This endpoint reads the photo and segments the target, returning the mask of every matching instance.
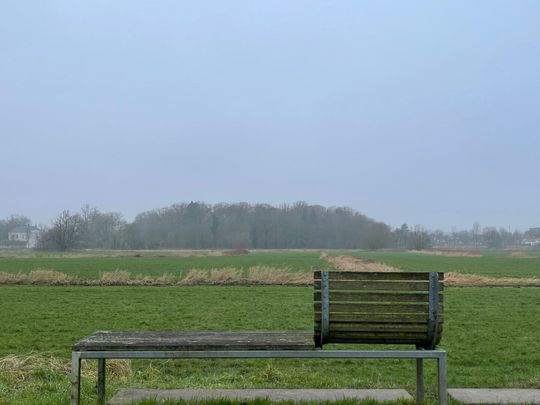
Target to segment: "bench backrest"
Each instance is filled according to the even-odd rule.
[[[315,271],[314,278],[315,345],[321,347],[326,343],[373,343],[396,344],[415,344],[418,348],[433,349],[439,343],[442,334],[443,316],[443,273],[431,272],[373,272]]]

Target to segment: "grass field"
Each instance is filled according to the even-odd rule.
[[[58,287],[0,286],[0,313],[12,315],[3,319],[0,339],[1,357],[13,353],[46,352],[67,362],[71,344],[83,336],[100,329],[118,329],[161,330],[174,329],[197,330],[310,330],[312,326],[312,290],[308,287],[250,287],[232,286],[210,287]],[[449,386],[490,387],[540,387],[540,326],[535,315],[540,313],[540,288],[455,288],[446,290],[445,329],[442,345],[449,353]],[[231,361],[135,362],[133,371],[128,377],[111,378],[109,393],[120,387],[333,387],[406,387],[412,390],[414,371],[412,362],[392,360],[384,361]],[[10,380],[8,373],[0,374],[0,392],[12,403],[66,403],[69,383],[66,373],[38,370],[20,385]],[[28,383],[35,378],[38,390],[49,390],[47,397],[35,398],[36,385]],[[84,397],[92,395],[92,380],[87,378],[84,384]],[[429,379],[433,382],[434,370],[432,366],[427,368]]]
[[[396,252],[354,252],[353,256],[359,258],[376,260],[403,270],[412,271],[433,271],[452,272],[483,275],[495,277],[540,278],[540,251],[535,253],[533,252],[512,257],[512,252],[481,252],[481,257],[451,257],[422,253]]]
[[[5,255],[8,257],[0,257],[0,272],[16,273],[21,272],[26,273],[39,269],[53,270],[84,279],[97,279],[105,272],[111,272],[117,270],[124,270],[136,275],[158,277],[166,273],[182,279],[191,269],[216,269],[228,267],[234,267],[238,269],[244,269],[254,266],[268,266],[278,268],[287,268],[293,271],[309,271],[329,266],[321,260],[319,252],[256,252],[244,255],[228,256],[210,256],[206,255],[185,257],[172,255],[165,252],[159,255],[153,252],[145,252],[141,253],[129,252],[118,256],[105,252],[90,252],[82,257],[78,255],[60,254],[44,255],[40,254],[16,257]]]
[[[164,251],[151,251],[137,252],[131,251],[112,253],[108,251],[90,251],[71,253],[26,253],[0,252],[0,272],[13,273],[27,273],[39,269],[58,271],[80,279],[99,279],[103,273],[119,270],[127,271],[134,276],[138,275],[156,277],[168,274],[177,279],[183,279],[191,269],[219,269],[232,267],[243,270],[256,266],[265,266],[284,269],[295,272],[310,272],[314,269],[331,268],[331,264],[321,259],[319,251],[291,251],[273,252],[265,251],[233,256],[224,255],[216,256],[198,252]],[[482,275],[496,277],[529,278],[540,278],[540,251],[521,253],[503,251],[497,252],[481,252],[478,257],[450,257],[425,253],[405,252],[363,252],[330,252],[331,255],[351,255],[357,258],[375,260],[403,270],[412,271],[440,271]]]
[[[54,405],[68,403],[70,346],[78,339],[99,329],[130,330],[310,330],[312,326],[312,289],[308,287],[275,286],[106,287],[5,285],[0,287],[0,405]],[[449,385],[467,387],[540,387],[540,288],[478,288],[446,288],[444,335],[440,346],[449,352]],[[119,388],[134,387],[163,388],[202,387],[227,388],[295,387],[339,388],[402,387],[414,391],[414,365],[412,361],[340,360],[201,360],[197,361],[136,361],[131,364],[111,364],[108,385],[109,396]],[[72,272],[80,277],[99,277],[100,272],[120,268],[134,273],[150,271],[157,275],[173,271],[184,272],[192,268],[244,268],[260,264],[309,273],[312,268],[329,267],[319,256],[319,252],[258,252],[240,256],[217,256],[183,257],[174,253],[143,252],[141,257],[119,255],[108,252],[95,252],[90,255],[73,254],[51,255],[30,254],[20,257],[0,254],[0,271],[29,271],[37,267]],[[540,259],[525,258],[509,253],[484,253],[482,257],[450,257],[415,253],[379,252],[356,252],[355,256],[383,261],[395,267],[412,270],[460,271],[507,277],[539,277]],[[95,363],[84,368],[83,389],[84,404],[94,402]],[[434,388],[435,365],[426,362],[427,387]]]

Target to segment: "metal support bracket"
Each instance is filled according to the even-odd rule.
[[[428,316],[428,345],[427,349],[433,349],[436,345],[437,334],[439,301],[439,276],[437,272],[429,272],[429,281]]]
[[[438,405],[447,405],[447,385],[446,354],[445,350],[297,350],[273,350],[213,351],[134,351],[75,351],[72,355],[72,365],[71,382],[72,386],[71,405],[80,405],[80,359],[198,359],[221,358],[231,359],[262,358],[290,358],[313,359],[331,358],[336,359],[359,359],[363,358],[382,359],[436,359],[438,364],[438,388],[439,398]],[[423,383],[421,389],[423,390]]]
[[[320,341],[321,347],[325,344],[328,338],[329,330],[329,271],[321,271],[321,343]]]

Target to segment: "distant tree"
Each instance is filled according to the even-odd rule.
[[[448,243],[447,233],[446,235],[443,230],[438,229],[436,230],[431,232],[430,238],[434,247],[447,247]]]
[[[80,246],[87,248],[94,248],[113,249],[121,247],[121,230],[126,224],[121,214],[112,212],[108,213],[104,213],[95,208],[85,205],[81,210],[80,218],[81,222],[80,234],[81,234]]]
[[[430,243],[430,238],[428,233],[423,227],[419,225],[415,225],[414,229],[409,235],[409,248],[416,250],[423,250],[429,247]]]
[[[395,243],[397,248],[404,249],[406,249],[408,245],[409,231],[410,233],[409,228],[407,224],[406,223],[402,224],[400,228],[396,228],[394,232]]]
[[[474,221],[473,226],[471,233],[474,245],[475,249],[476,248],[479,246],[481,234],[481,227],[479,223]]]
[[[388,247],[391,235],[390,228],[386,224],[378,223],[372,223],[368,225],[365,233],[364,240],[365,247],[371,250],[375,250],[384,248]]]
[[[127,247],[152,249],[165,247],[194,249],[215,248],[230,249],[241,244],[251,248],[277,249],[282,248],[376,248],[387,246],[391,235],[387,226],[373,220],[350,208],[342,207],[330,208],[299,202],[292,205],[286,204],[276,207],[266,204],[253,205],[245,203],[211,205],[200,202],[189,202],[138,214],[132,224],[122,226],[121,237]]]
[[[486,243],[489,248],[497,249],[502,247],[502,238],[499,232],[496,228],[492,227],[487,227],[489,228],[485,228],[483,233],[483,237]]]
[[[69,210],[64,210],[53,222],[53,227],[44,233],[41,237],[38,246],[38,248],[45,250],[57,250],[64,251],[78,247],[83,235],[84,223],[83,219],[80,214],[70,214]]]

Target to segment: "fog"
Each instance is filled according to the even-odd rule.
[[[157,2],[109,1],[83,2],[55,1],[40,3],[9,1],[0,4],[0,218],[20,213],[47,225],[62,209],[78,210],[86,202],[107,212],[122,212],[130,222],[137,213],[179,202],[239,202],[279,204],[300,201],[327,206],[349,206],[370,217],[395,227],[405,223],[445,229],[470,229],[473,223],[521,230],[540,225],[540,188],[538,182],[540,103],[540,2],[506,2],[499,1],[415,3],[305,2]]]

